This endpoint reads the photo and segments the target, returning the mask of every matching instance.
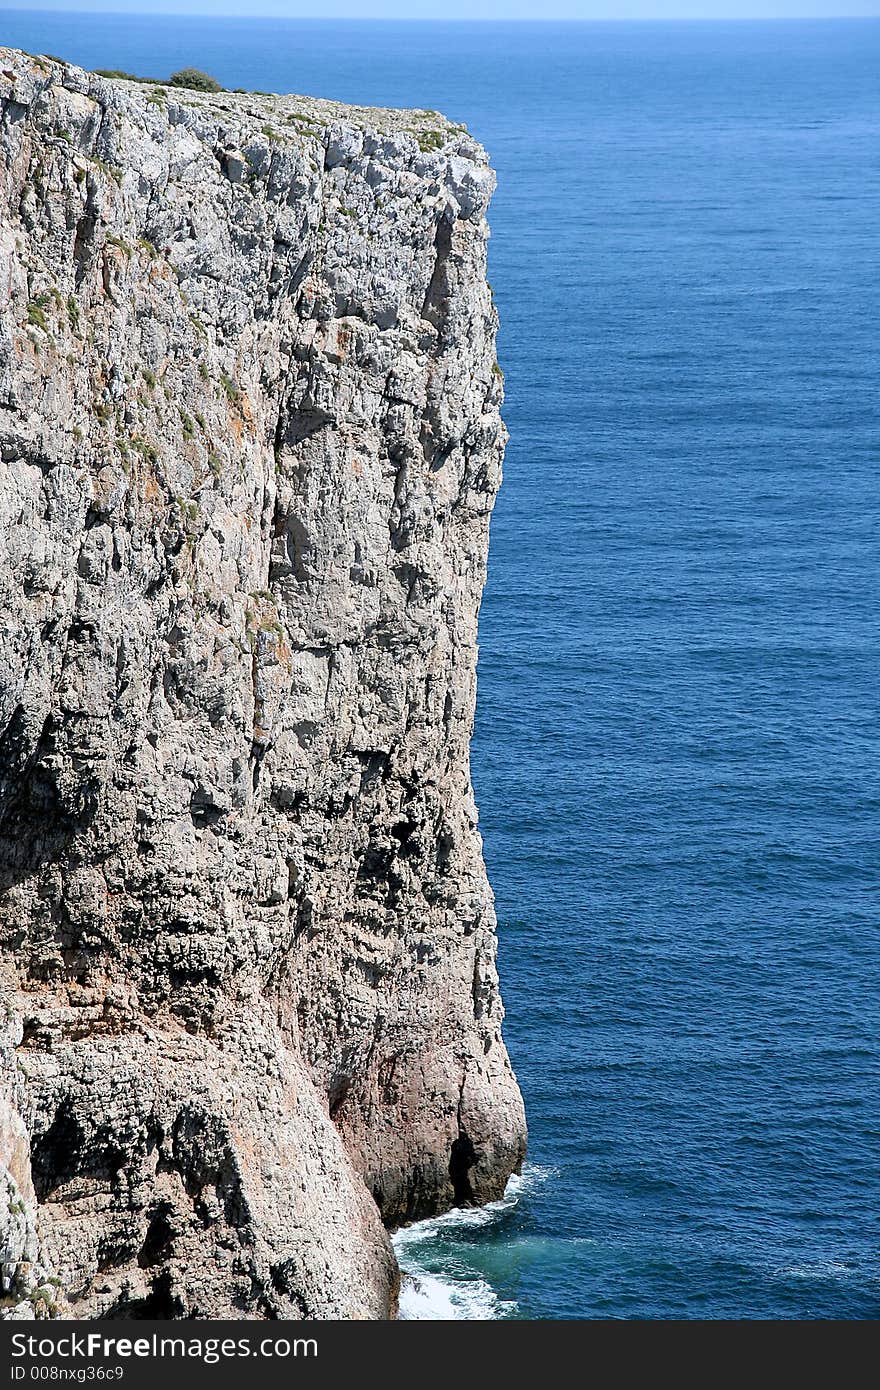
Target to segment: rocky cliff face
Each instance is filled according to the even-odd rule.
[[[60,1280],[69,1317],[383,1317],[394,1311],[398,1270],[383,1226],[499,1194],[525,1152],[523,1108],[501,1037],[492,901],[483,865],[467,759],[475,697],[476,623],[503,447],[493,305],[485,279],[486,207],[494,182],[481,147],[435,113],[356,110],[310,99],[198,94],[106,79],[0,48],[0,931],[6,992],[0,1224],[6,1316],[52,1310]]]

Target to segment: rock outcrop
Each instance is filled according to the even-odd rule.
[[[55,1313],[76,1317],[385,1317],[394,1313],[398,1273],[385,1228],[450,1206],[496,1198],[525,1154],[523,1107],[502,1040],[492,900],[485,873],[469,774],[478,609],[503,446],[493,304],[485,278],[486,207],[494,182],[482,148],[436,113],[362,110],[305,98],[187,92],[104,78],[0,48],[0,924],[6,1013],[0,1134],[8,1191],[0,1196],[4,1315]]]

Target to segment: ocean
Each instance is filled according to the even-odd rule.
[[[0,12],[0,41],[98,66],[160,75],[192,63],[232,86],[304,92],[361,103],[436,108],[467,124],[491,151],[499,176],[490,256],[511,435],[484,599],[473,773],[498,911],[507,1039],[526,1099],[532,1141],[527,1169],[491,1209],[453,1213],[397,1235],[409,1318],[866,1318],[880,1316],[880,1093],[878,1089],[880,946],[880,351],[880,22],[538,25],[171,20]]]

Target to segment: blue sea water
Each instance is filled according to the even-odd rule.
[[[880,22],[542,26],[177,20],[0,13],[0,41],[103,66],[160,74],[193,62],[232,86],[299,91],[359,102],[437,108],[466,123],[491,151],[501,179],[492,214],[491,276],[501,314],[510,442],[481,621],[480,693],[472,762],[491,877],[497,894],[508,1040],[532,1127],[529,1168],[490,1211],[454,1213],[397,1237],[402,1263],[421,1277],[408,1296],[409,1315],[518,1318],[665,1317],[865,1318],[880,1315],[880,1101],[877,1096],[880,951],[880,469]]]

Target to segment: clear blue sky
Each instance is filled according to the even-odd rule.
[[[793,18],[880,16],[880,0],[0,0],[0,9],[180,14],[249,15],[326,18],[567,19],[667,19]]]

